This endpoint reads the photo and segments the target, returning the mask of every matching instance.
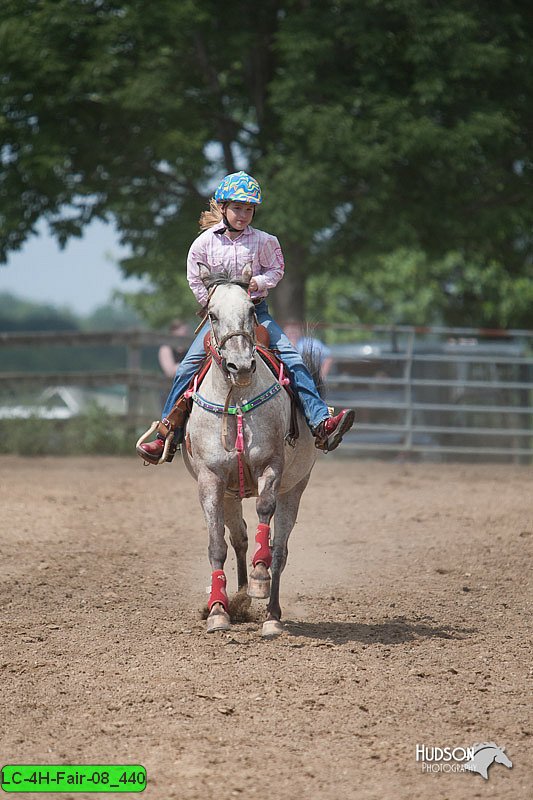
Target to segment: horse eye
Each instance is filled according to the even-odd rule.
[[[212,313],[211,312],[210,317],[211,321],[213,322],[217,322],[218,320],[218,318]]]

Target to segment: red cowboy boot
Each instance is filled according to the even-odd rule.
[[[159,434],[154,441],[140,444],[136,447],[136,452],[142,459],[150,464],[157,465],[163,455],[165,444],[165,438]],[[164,464],[172,461],[179,445],[183,438],[183,433],[182,429],[176,429],[173,440],[170,445]]]
[[[355,417],[355,412],[351,409],[344,409],[338,415],[325,419],[315,428],[313,432],[315,436],[315,445],[317,448],[327,452],[334,450],[340,444],[345,433],[352,427]]]
[[[136,445],[136,452],[145,462],[155,465],[172,461],[179,445],[183,440],[184,428],[188,413],[188,399],[185,394],[179,397],[168,416],[158,422],[154,422],[150,428],[140,437]],[[171,438],[164,462],[160,460],[164,453],[166,441]],[[153,442],[145,442],[156,431],[157,437]]]

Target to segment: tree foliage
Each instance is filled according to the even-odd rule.
[[[314,313],[317,287],[327,294],[332,312],[400,321],[470,321],[477,324],[526,324],[522,290],[531,271],[533,18],[525,0],[426,3],[421,0],[269,0],[257,4],[159,0],[148,8],[142,0],[4,0],[0,14],[0,129],[1,134],[0,225],[3,256],[21,246],[43,216],[60,243],[80,234],[91,218],[113,219],[132,255],[121,263],[127,274],[150,275],[160,297],[144,299],[144,308],[168,306],[175,313],[190,313],[194,304],[184,277],[184,256],[197,231],[197,218],[217,180],[225,173],[246,166],[262,183],[267,201],[257,224],[279,235],[286,255],[287,275],[274,294],[281,317],[304,314],[305,286]]]
[[[67,308],[59,308],[49,304],[23,300],[10,293],[0,293],[0,332],[12,333],[33,331],[38,332],[110,331],[141,327],[141,321],[132,309],[117,301],[98,308],[86,316],[78,316]],[[66,371],[120,369],[126,367],[126,349],[120,346],[55,345],[47,348],[22,345],[2,346],[1,353],[1,367],[7,371]],[[147,366],[157,369],[157,348],[146,348],[143,356]]]
[[[39,303],[23,300],[7,292],[1,292],[0,297],[0,331],[6,332],[27,331],[75,331],[80,329],[80,320],[67,309],[60,309],[49,304]]]

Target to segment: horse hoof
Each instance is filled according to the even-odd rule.
[[[247,593],[249,597],[256,599],[266,599],[270,597],[270,589],[271,581],[269,576],[262,578],[258,578],[250,577],[248,583]]]
[[[207,617],[207,633],[210,633],[218,631],[224,631],[229,630],[231,626],[230,621],[229,615],[225,612],[218,612]]]
[[[278,620],[272,619],[274,620],[268,620],[263,623],[262,630],[262,638],[274,638],[282,634],[284,629],[282,623]]]

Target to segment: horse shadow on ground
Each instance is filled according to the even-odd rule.
[[[401,644],[418,639],[445,639],[458,640],[468,638],[477,632],[477,628],[466,628],[440,624],[432,620],[411,620],[405,617],[396,617],[384,622],[373,624],[337,621],[309,622],[298,622],[291,620],[285,620],[284,624],[286,632],[295,637],[302,637],[330,642],[334,644],[342,644],[350,642],[359,642],[365,644],[383,644],[390,645]]]

